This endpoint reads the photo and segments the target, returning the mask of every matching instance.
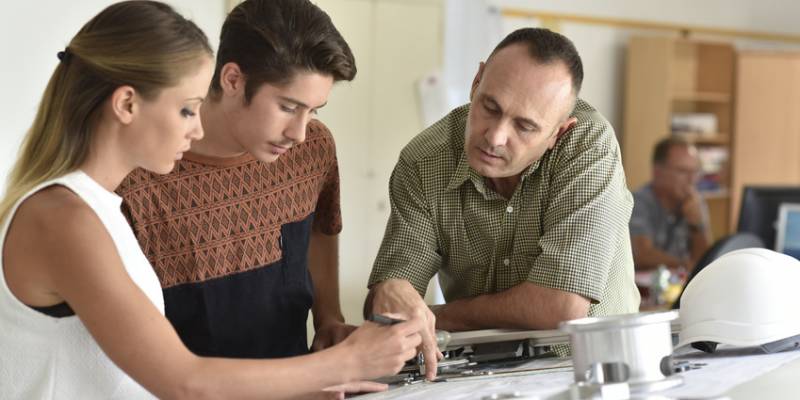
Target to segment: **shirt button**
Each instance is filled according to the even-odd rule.
[[[513,208],[512,206],[508,206],[506,209],[506,210],[508,213],[512,213],[513,212]]]
[[[504,266],[508,266],[510,264],[510,260],[507,258],[502,261]]]

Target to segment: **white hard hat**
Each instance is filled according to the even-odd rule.
[[[800,335],[800,296],[797,289],[800,284],[800,260],[771,250],[759,248],[748,248],[724,254],[698,273],[689,283],[683,292],[680,310],[681,330],[677,347],[700,342],[713,342],[746,347],[763,345]]]

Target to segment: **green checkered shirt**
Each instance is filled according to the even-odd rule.
[[[392,278],[408,279],[422,296],[431,278],[437,273],[447,301],[502,291],[526,281],[542,286],[579,294],[591,300],[589,316],[638,312],[639,294],[636,288],[628,227],[633,201],[626,185],[618,146],[613,129],[606,119],[584,101],[579,100],[573,113],[578,123],[525,172],[512,197],[507,200],[486,186],[482,177],[469,166],[464,149],[465,129],[470,105],[459,107],[417,136],[403,149],[390,181],[391,215],[368,285]]]

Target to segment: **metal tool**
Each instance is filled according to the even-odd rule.
[[[366,319],[372,322],[382,325],[393,325],[399,323],[404,322],[404,320],[393,318],[380,314],[372,314]]]

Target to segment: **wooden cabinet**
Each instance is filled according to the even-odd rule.
[[[800,53],[787,52],[746,51],[737,54],[736,95],[734,123],[735,129],[732,157],[732,203],[731,226],[735,229],[743,186],[750,185],[772,185],[781,186],[800,185]]]
[[[624,126],[622,141],[623,159],[628,184],[631,190],[636,190],[652,178],[652,150],[657,142],[668,135],[682,135],[694,143],[700,151],[704,174],[702,191],[710,210],[712,235],[717,238],[728,232],[730,209],[730,168],[726,161],[729,157],[732,134],[732,103],[734,91],[735,52],[731,44],[693,41],[682,39],[659,37],[636,37],[631,39],[628,47],[626,76]],[[713,128],[701,131],[692,131],[672,125],[673,117],[680,115],[706,116],[715,122]]]
[[[658,37],[641,37],[630,40],[627,56],[624,127],[622,139],[624,165],[629,186],[633,191],[651,179],[651,152],[656,142],[667,135],[676,134],[671,127],[671,117],[678,113],[706,113],[716,116],[717,129],[712,133],[686,135],[703,152],[727,153],[727,161],[704,171],[718,182],[718,186],[708,185],[704,195],[709,205],[714,239],[735,231],[743,188],[748,185],[800,185],[800,52],[736,51],[731,44]]]

